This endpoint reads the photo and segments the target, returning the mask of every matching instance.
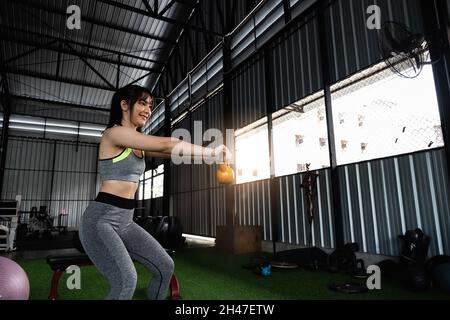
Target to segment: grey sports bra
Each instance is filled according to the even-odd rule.
[[[142,158],[139,157],[134,153],[132,148],[126,148],[117,156],[112,158],[104,159],[99,159],[99,172],[101,181],[110,180],[129,181],[139,183],[139,177],[144,173],[145,169],[145,154],[142,150]]]

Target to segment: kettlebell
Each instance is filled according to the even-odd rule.
[[[224,184],[230,184],[234,182],[234,172],[232,168],[225,163],[221,163],[220,165],[219,163],[219,168],[216,174],[217,179],[219,183]]]

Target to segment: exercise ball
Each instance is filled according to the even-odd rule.
[[[0,256],[0,300],[28,300],[30,290],[28,277],[22,267],[14,261],[10,259]]]
[[[432,273],[433,281],[435,285],[448,293],[450,293],[450,262],[446,262],[435,266],[432,271]]]
[[[217,179],[219,183],[224,184],[230,184],[234,182],[234,172],[232,168],[226,164],[225,163],[221,163],[220,165],[219,163],[219,168],[216,174]]]

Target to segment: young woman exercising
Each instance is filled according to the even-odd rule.
[[[222,145],[213,149],[191,144],[174,138],[153,136],[140,133],[140,128],[144,126],[150,117],[153,104],[153,95],[145,88],[133,85],[121,88],[113,95],[109,123],[101,139],[99,150],[99,171],[101,183],[100,191],[95,200],[90,203],[83,214],[79,233],[82,244],[87,254],[94,264],[109,283],[110,290],[105,299],[132,299],[137,281],[137,274],[132,259],[141,263],[154,275],[146,293],[149,299],[165,299],[174,267],[174,262],[161,245],[146,231],[133,221],[134,199],[140,177],[145,171],[145,156],[166,158],[170,158],[174,148],[185,156],[208,156],[213,157],[229,151]]]

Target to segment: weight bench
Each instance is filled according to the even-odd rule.
[[[69,266],[73,265],[80,266],[78,267],[93,265],[92,261],[89,258],[86,254],[79,254],[75,255],[56,255],[48,256],[46,260],[52,270],[54,271],[51,283],[51,288],[50,293],[48,297],[49,300],[58,300],[58,287],[59,281],[62,275]],[[169,294],[169,299],[173,300],[177,300],[181,299],[178,282],[176,276],[173,274],[170,280]],[[169,255],[172,252],[168,251]]]

